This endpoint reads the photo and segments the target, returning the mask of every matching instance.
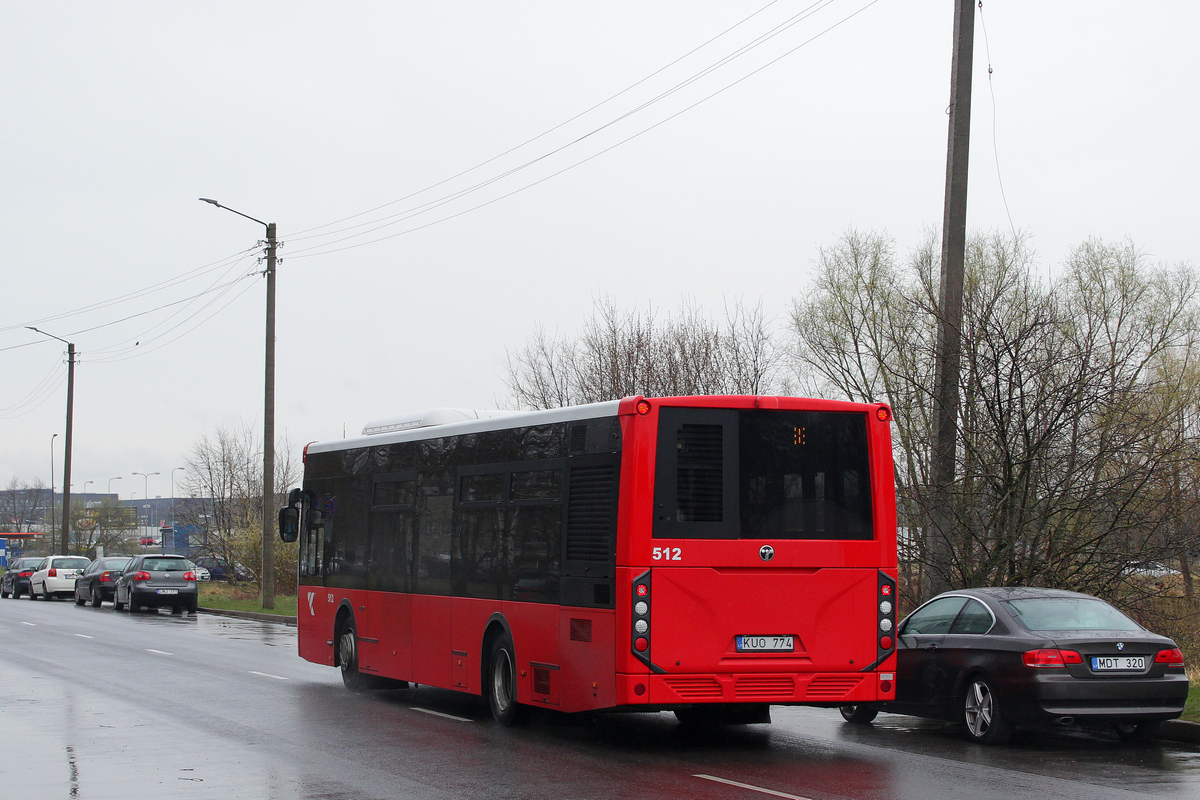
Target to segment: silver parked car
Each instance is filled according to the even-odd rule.
[[[181,555],[146,554],[133,557],[117,579],[114,588],[114,608],[119,611],[128,606],[130,612],[138,611],[143,607],[171,607],[176,613],[185,610],[195,613],[198,606],[198,593],[196,575],[189,561]]]

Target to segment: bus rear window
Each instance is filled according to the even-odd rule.
[[[871,539],[873,534],[866,418],[860,413],[837,412],[663,408],[660,413],[655,490],[654,538]]]

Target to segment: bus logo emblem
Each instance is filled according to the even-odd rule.
[[[771,561],[774,557],[775,553],[773,547],[769,545],[763,545],[759,551],[760,558],[765,562]]]

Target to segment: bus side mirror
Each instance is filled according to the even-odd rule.
[[[280,509],[278,522],[280,539],[286,543],[291,543],[297,541],[299,534],[300,508],[292,506],[288,506]]]

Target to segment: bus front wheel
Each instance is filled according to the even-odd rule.
[[[513,642],[508,634],[504,634],[493,641],[488,656],[488,667],[484,684],[484,689],[492,716],[499,723],[504,726],[513,725],[519,718],[519,705],[517,701],[517,683]]]
[[[358,670],[358,643],[355,624],[353,619],[348,619],[344,624],[337,640],[338,652],[338,660],[343,681],[346,688],[352,691],[359,692],[366,691],[371,688],[371,678]]]

